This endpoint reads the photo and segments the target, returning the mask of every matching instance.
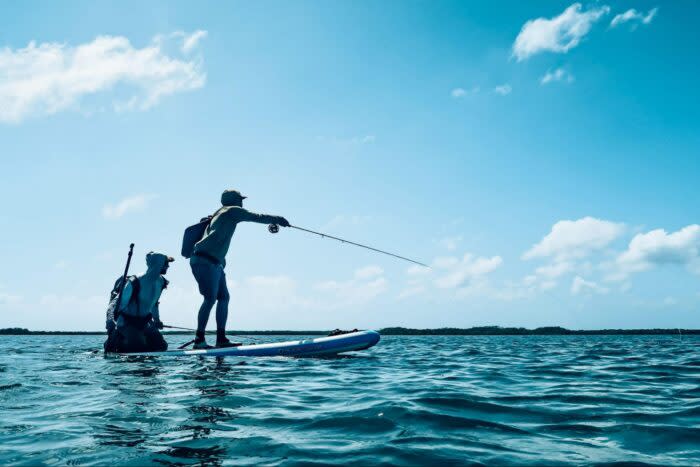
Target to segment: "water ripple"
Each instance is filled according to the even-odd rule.
[[[89,465],[317,465],[558,465],[641,466],[700,465],[700,338],[653,336],[387,336],[372,350],[340,359],[238,359],[105,357],[99,350],[100,336],[2,336],[0,346],[0,464]],[[268,335],[255,341],[273,341],[281,338]]]

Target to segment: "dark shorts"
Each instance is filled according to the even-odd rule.
[[[191,268],[199,289],[201,295],[210,300],[224,300],[230,298],[226,283],[226,276],[222,266],[208,262],[198,262],[196,263],[191,263]]]

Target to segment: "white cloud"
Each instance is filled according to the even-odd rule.
[[[2,292],[0,292],[0,306],[5,305],[11,305],[19,303],[22,301],[22,297],[18,295],[11,294]]]
[[[667,296],[663,301],[663,305],[668,306],[674,306],[678,304],[678,300],[670,296]]]
[[[332,231],[339,228],[351,226],[352,227],[360,226],[365,224],[371,220],[371,216],[361,215],[352,215],[340,214],[335,216],[327,223],[320,227],[320,230],[324,232],[327,231]]]
[[[642,23],[643,24],[650,24],[658,12],[658,8],[652,8],[646,15],[634,9],[630,9],[622,13],[615,16],[610,23],[610,27],[613,28],[617,26],[631,21],[636,24]]]
[[[416,296],[424,293],[428,289],[424,285],[416,284],[412,284],[400,292],[397,297],[399,300],[408,298]]]
[[[672,233],[668,233],[662,229],[658,229],[645,233],[638,234],[631,240],[627,249],[617,257],[614,272],[607,277],[612,280],[622,280],[632,273],[648,270],[655,266],[668,264],[683,265],[695,272],[700,264],[700,225],[692,224]]]
[[[458,98],[463,97],[466,95],[466,91],[462,88],[456,88],[451,91],[451,96],[454,98]]]
[[[625,228],[623,224],[597,219],[589,216],[574,221],[568,220],[563,220],[554,224],[550,232],[538,243],[522,255],[525,260],[536,258],[553,257],[560,261],[568,259],[585,257],[590,253],[604,248],[621,235]]]
[[[236,304],[242,304],[245,309],[260,311],[276,311],[281,309],[288,310],[312,306],[310,302],[299,294],[299,288],[297,282],[291,277],[284,275],[258,275],[248,277],[241,281],[229,281],[232,297],[235,297]]]
[[[558,16],[549,19],[542,17],[528,21],[524,24],[513,45],[513,55],[520,61],[524,60],[535,54],[546,51],[558,53],[565,53],[578,45],[583,37],[590,31],[593,24],[610,11],[609,6],[594,7],[586,11],[582,11],[581,3],[574,3]]]
[[[464,238],[461,236],[453,236],[449,237],[444,237],[437,242],[443,247],[450,251],[452,251],[456,249],[459,243]]]
[[[185,36],[183,42],[182,49],[183,53],[188,54],[195,48],[200,40],[206,38],[208,32],[203,30],[198,30],[193,33]]]
[[[431,269],[418,265],[412,265],[406,271],[409,276],[417,277],[418,276],[423,276],[427,275],[431,273]]]
[[[358,279],[370,279],[379,276],[383,275],[384,271],[381,267],[375,265],[371,265],[356,270],[354,276]]]
[[[123,199],[115,204],[108,204],[103,207],[102,214],[105,219],[116,219],[120,218],[129,212],[140,211],[144,210],[153,199],[157,198],[157,195],[149,194],[138,194]]]
[[[387,290],[388,286],[387,280],[381,275],[384,271],[374,265],[356,270],[352,279],[344,281],[337,281],[333,280],[320,282],[314,285],[314,289],[318,292],[330,295],[326,297],[320,297],[332,308],[366,304]]]
[[[105,296],[95,295],[84,297],[80,297],[73,295],[45,294],[39,300],[39,304],[43,307],[47,308],[51,311],[62,308],[88,305],[94,307],[105,306]]]
[[[0,123],[18,123],[30,117],[50,115],[59,112],[78,108],[87,96],[97,96],[119,88],[121,94],[112,98],[116,110],[146,110],[154,106],[165,96],[202,87],[207,79],[200,60],[189,60],[167,55],[164,51],[165,38],[158,36],[144,48],[134,48],[126,37],[118,36],[99,36],[91,42],[72,47],[61,43],[42,43],[38,45],[33,41],[24,48],[16,49],[6,48],[0,49]],[[202,36],[199,31],[184,39],[193,47]]]
[[[570,83],[574,81],[574,78],[572,74],[562,68],[558,68],[553,71],[548,70],[540,79],[540,84],[544,85],[550,83],[550,82],[563,81],[567,83]]]
[[[473,88],[469,90],[465,90],[464,88],[456,88],[451,91],[451,97],[458,99],[461,98],[465,98],[471,95],[474,95],[480,92],[480,87],[478,86],[474,86]]]
[[[361,145],[364,144],[370,144],[375,142],[377,138],[373,135],[364,135],[366,136],[356,137],[352,138],[350,141],[351,144]]]
[[[494,88],[494,92],[500,95],[504,96],[510,94],[512,91],[512,87],[508,84],[505,84],[497,86]]]
[[[450,298],[462,298],[474,295],[488,295],[491,291],[489,284],[488,275],[500,267],[503,262],[501,256],[485,257],[477,257],[467,252],[463,257],[437,257],[431,263],[431,269],[419,266],[411,266],[406,271],[408,279],[403,290],[397,296],[401,299],[430,292],[437,297],[447,292]]]
[[[561,276],[573,270],[574,266],[572,263],[565,261],[558,262],[554,262],[554,263],[539,267],[535,271],[536,275],[541,276],[548,278],[556,278]]]
[[[448,289],[459,288],[467,286],[473,281],[482,277],[496,270],[503,262],[501,256],[495,256],[490,258],[482,257],[475,257],[467,252],[461,259],[453,258],[437,258],[433,263],[433,268],[447,270],[433,281],[437,287],[443,289]]]
[[[604,294],[609,292],[609,289],[598,284],[592,281],[588,281],[579,276],[577,276],[572,280],[571,291],[572,295],[577,295],[585,293],[593,293]]]

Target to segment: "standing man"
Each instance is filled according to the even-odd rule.
[[[225,258],[229,248],[232,237],[239,222],[252,222],[268,224],[277,224],[287,228],[291,224],[283,217],[252,213],[242,207],[242,202],[246,197],[241,195],[239,191],[233,190],[225,190],[221,197],[222,207],[215,212],[201,239],[195,244],[190,261],[191,268],[198,285],[200,293],[203,297],[203,302],[199,310],[197,329],[194,344],[194,349],[201,349],[212,348],[205,342],[205,330],[211,310],[216,302],[217,347],[228,347],[236,345],[226,338],[225,331],[228,313],[229,295],[224,270],[226,263]]]

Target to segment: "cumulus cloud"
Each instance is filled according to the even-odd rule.
[[[663,229],[658,229],[645,233],[638,234],[631,240],[627,249],[616,258],[615,271],[607,277],[613,280],[622,280],[632,273],[649,270],[655,266],[671,264],[688,266],[694,273],[700,264],[700,225],[692,224],[672,233],[668,233]]]
[[[352,279],[343,281],[337,281],[333,280],[320,282],[314,285],[314,289],[318,292],[329,294],[330,296],[323,299],[328,301],[331,307],[340,307],[365,304],[386,291],[388,287],[388,282],[381,274],[384,272],[379,268],[373,266],[366,268],[361,268],[356,270]]]
[[[573,263],[566,261],[561,261],[550,264],[536,268],[535,273],[538,276],[549,278],[556,278],[561,276],[573,270],[574,266]]]
[[[598,284],[592,281],[588,281],[579,276],[577,276],[573,279],[570,291],[573,295],[577,295],[587,293],[591,293],[604,294],[609,292],[609,289]]]
[[[658,12],[658,8],[653,8],[646,14],[639,12],[633,8],[615,16],[610,23],[610,27],[613,28],[625,23],[630,22],[636,25],[641,23],[646,25],[651,23]]]
[[[203,87],[206,79],[201,60],[168,55],[165,51],[168,40],[159,35],[143,48],[135,48],[126,37],[118,36],[99,36],[92,41],[75,46],[52,42],[38,44],[32,40],[25,48],[13,49],[7,47],[0,50],[0,123],[18,123],[30,117],[51,115],[59,112],[78,108],[88,96],[104,95],[119,88],[120,92],[111,99],[116,110],[148,110],[166,96]],[[198,31],[190,35],[182,34],[183,43],[181,49],[189,54],[206,32]]]
[[[467,253],[461,259],[455,258],[439,258],[434,261],[433,266],[439,270],[445,270],[435,280],[435,284],[438,288],[445,289],[449,289],[465,287],[473,281],[482,277],[494,271],[504,262],[500,256],[486,257],[475,257],[471,254]]]
[[[505,84],[497,86],[494,88],[494,92],[500,95],[504,96],[510,94],[512,91],[512,87],[508,84]]]
[[[553,82],[564,81],[562,82],[570,83],[574,81],[574,78],[572,74],[562,68],[558,68],[553,71],[548,70],[540,79],[540,84],[543,85]]]
[[[299,292],[299,286],[296,280],[286,275],[254,275],[239,281],[229,281],[232,296],[238,305],[242,305],[247,309],[262,311],[290,310],[296,308],[303,308],[311,306],[311,301],[303,297]]]
[[[625,229],[623,224],[597,219],[589,216],[574,221],[568,220],[563,220],[554,224],[549,234],[522,255],[522,259],[527,259],[552,257],[559,261],[568,259],[585,257],[592,252],[604,248],[621,235]]]
[[[479,257],[467,253],[461,257],[437,257],[431,263],[431,269],[415,265],[408,268],[406,272],[408,277],[407,283],[403,290],[399,293],[398,298],[400,299],[430,292],[442,293],[447,292],[456,297],[462,297],[476,293],[488,294],[488,275],[500,267],[503,262],[501,256],[485,257]]]
[[[129,212],[140,211],[144,210],[153,199],[157,198],[157,195],[149,194],[138,194],[133,196],[127,197],[114,204],[108,204],[103,207],[102,212],[103,218],[112,220],[120,218]]]
[[[591,29],[593,24],[609,13],[610,8],[604,5],[583,11],[581,3],[574,3],[559,15],[548,19],[543,17],[527,21],[523,26],[513,45],[513,54],[519,62],[541,52],[565,53],[579,44],[581,40]]]

